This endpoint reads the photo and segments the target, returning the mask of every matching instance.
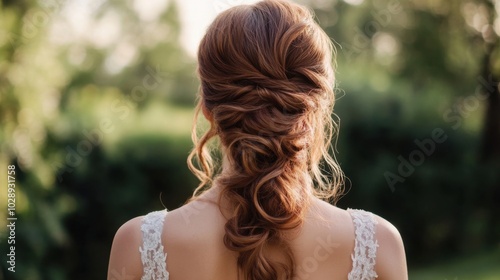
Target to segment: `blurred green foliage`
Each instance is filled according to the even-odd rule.
[[[186,54],[179,42],[180,26],[176,2],[170,1],[154,20],[143,18],[134,7],[134,1],[23,1],[0,1],[0,169],[2,187],[7,180],[7,165],[16,164],[17,179],[16,274],[7,271],[6,190],[0,191],[0,225],[1,279],[103,279],[106,272],[112,238],[119,226],[131,218],[165,206],[170,209],[178,207],[189,197],[197,182],[184,163],[191,147],[190,132],[198,83],[195,76],[196,60]],[[342,119],[337,156],[350,181],[347,194],[338,204],[343,207],[363,208],[379,214],[395,224],[404,238],[411,270],[418,267],[417,275],[427,275],[419,268],[455,256],[463,256],[500,246],[500,222],[496,216],[500,211],[500,160],[497,136],[487,128],[496,120],[489,112],[500,105],[491,97],[498,93],[500,66],[498,39],[498,2],[480,1],[311,1],[306,2],[314,7],[320,23],[336,42],[338,95],[336,114]],[[468,264],[466,256],[459,266],[446,266],[446,273],[439,273],[440,266],[432,266],[431,275],[453,275],[460,278]],[[433,143],[432,152],[426,153],[414,141],[428,143],[437,129],[443,133],[445,141]],[[76,9],[88,19],[86,32],[79,32],[71,19]],[[412,171],[400,173],[402,159],[410,162]],[[485,279],[498,278],[498,270],[493,270]],[[387,181],[389,172],[397,177],[398,181]]]
[[[433,280],[437,279],[460,280],[474,280],[478,279],[485,280],[496,280],[500,274],[500,267],[497,265],[500,260],[500,248],[496,248],[496,250],[489,250],[477,255],[469,255],[466,257],[456,258],[434,265],[423,267],[417,267],[410,272],[410,279],[415,280]]]

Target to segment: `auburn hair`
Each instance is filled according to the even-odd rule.
[[[192,136],[195,145],[188,159],[189,167],[201,182],[193,195],[194,200],[204,191],[215,185],[221,189],[220,199],[230,202],[232,213],[225,225],[224,245],[229,249],[238,253],[237,263],[243,279],[262,280],[291,279],[296,274],[293,253],[285,234],[287,230],[300,228],[312,194],[324,199],[336,199],[342,190],[343,174],[330,152],[332,138],[336,133],[336,124],[332,118],[332,111],[335,100],[334,91],[333,47],[330,39],[314,20],[312,12],[300,5],[280,0],[265,0],[252,5],[240,5],[222,12],[209,27],[200,45],[198,53],[198,73],[201,83]],[[217,138],[222,156],[227,164],[216,174],[212,157],[214,145],[208,145],[212,138]],[[208,118],[211,126],[199,137],[196,124],[202,110]],[[271,248],[279,248],[281,258],[271,258],[268,253]]]

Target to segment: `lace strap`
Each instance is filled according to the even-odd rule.
[[[377,223],[372,213],[361,210],[348,209],[353,221],[355,232],[355,247],[352,255],[353,267],[352,271],[348,274],[348,280],[372,280],[378,277],[375,271],[376,253],[378,245],[375,235],[375,227]]]
[[[141,229],[143,236],[143,245],[139,249],[143,266],[143,275],[141,280],[168,280],[169,276],[166,267],[166,259],[167,255],[164,251],[164,248],[161,242],[161,237],[164,219],[167,213],[166,209],[161,211],[151,212],[144,217],[142,221]]]

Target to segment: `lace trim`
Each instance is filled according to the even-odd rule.
[[[164,251],[164,248],[161,242],[161,237],[164,219],[167,213],[166,209],[161,211],[151,212],[144,217],[142,221],[141,230],[143,234],[143,245],[139,249],[143,266],[143,275],[141,280],[169,280],[169,274],[166,268],[166,259],[167,255]]]
[[[374,218],[372,213],[361,210],[349,209],[347,210],[352,217],[355,230],[355,247],[352,255],[353,267],[352,271],[348,275],[348,280],[372,280],[378,277],[377,273],[375,271],[376,253],[378,245],[379,246],[375,237],[375,226],[377,222]]]

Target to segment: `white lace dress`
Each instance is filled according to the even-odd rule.
[[[355,247],[352,255],[353,267],[351,271],[348,275],[348,280],[372,280],[378,277],[375,271],[375,261],[378,244],[375,238],[375,231],[376,221],[372,213],[361,210],[347,209],[352,218],[355,230]],[[139,249],[144,270],[141,280],[169,280],[169,274],[166,267],[166,261],[167,255],[161,242],[161,237],[164,219],[168,210],[163,210],[149,213],[142,220],[141,230],[143,234],[143,244]]]

